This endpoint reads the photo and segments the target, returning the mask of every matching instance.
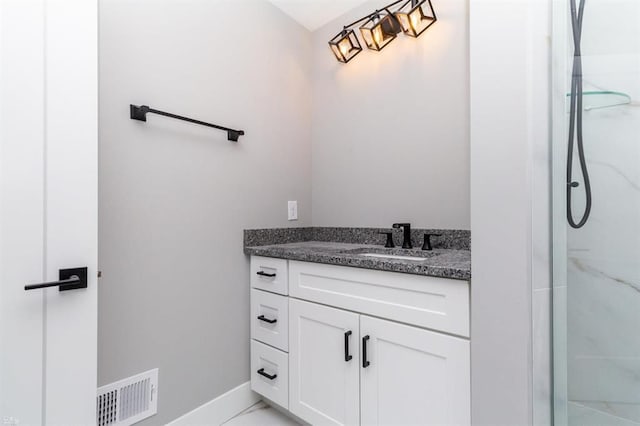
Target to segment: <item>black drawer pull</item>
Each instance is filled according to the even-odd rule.
[[[367,343],[371,336],[367,335],[362,338],[362,349],[363,365],[362,363],[363,368],[367,368],[370,364],[370,363],[367,359]]]
[[[277,322],[277,319],[269,319],[264,316],[265,315],[261,315],[256,318],[264,322],[271,324],[273,324]]]
[[[276,273],[267,273],[263,271],[258,271],[256,274],[260,276],[269,277],[275,277],[276,275]]]
[[[264,368],[262,368],[258,370],[257,373],[264,377],[265,377],[270,380],[273,380],[277,378],[277,374],[270,375],[264,371]]]
[[[349,347],[349,338],[352,334],[351,330],[344,332],[344,340],[345,362],[349,361],[353,358],[350,354]]]

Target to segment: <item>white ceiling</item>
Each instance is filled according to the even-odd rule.
[[[364,3],[368,0],[269,0],[277,7],[311,31],[314,31],[334,19],[338,17],[359,5]]]

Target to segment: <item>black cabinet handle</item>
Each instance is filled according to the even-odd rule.
[[[370,364],[370,363],[367,359],[367,343],[371,336],[367,335],[362,338],[362,352],[363,362],[362,364],[363,368],[367,368]]]
[[[269,319],[264,316],[265,315],[261,315],[256,318],[264,322],[271,324],[273,324],[277,322],[277,319]]]
[[[65,291],[84,288],[87,288],[88,267],[82,267],[80,268],[62,269],[59,270],[59,281],[27,285],[23,288],[26,290],[30,290],[53,287],[59,287],[59,291]]]
[[[260,276],[269,277],[275,277],[276,275],[276,273],[267,273],[263,271],[258,271],[256,274]]]
[[[264,371],[264,368],[262,368],[258,370],[257,373],[265,377],[270,380],[275,380],[273,379],[277,378],[277,374],[270,375]]]
[[[345,358],[345,362],[349,361],[353,358],[350,354],[349,347],[349,338],[352,334],[351,330],[344,332],[344,344]]]

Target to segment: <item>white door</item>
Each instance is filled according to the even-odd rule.
[[[97,343],[97,0],[0,0],[0,423],[26,425],[95,425]],[[59,287],[41,288],[25,291],[25,285],[59,280],[59,269],[87,267],[87,288],[59,291]],[[71,275],[82,275],[82,271],[72,271]]]
[[[359,425],[359,378],[360,358],[358,350],[359,344],[359,315],[341,310],[290,298],[289,315],[290,330],[289,349],[289,411],[313,425]]]
[[[365,346],[364,341],[362,351],[366,351],[368,366],[361,371],[361,419],[363,425],[470,425],[470,352],[468,340],[362,315],[360,319],[361,335],[363,339],[370,336]]]

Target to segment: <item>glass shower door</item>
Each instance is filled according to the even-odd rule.
[[[554,2],[553,81],[553,131],[552,162],[554,281],[553,301],[554,345],[554,421],[556,425],[640,425],[640,6],[640,0],[558,0]],[[587,211],[590,195],[591,209],[582,227],[577,227]],[[581,67],[574,67],[574,54],[577,48]],[[576,31],[576,16],[581,19],[581,31]],[[576,84],[576,78],[580,79],[582,94]],[[573,165],[568,176],[567,161]],[[573,141],[573,150],[569,150],[570,137]],[[580,152],[583,148],[584,172]],[[569,198],[571,209],[566,209]]]

